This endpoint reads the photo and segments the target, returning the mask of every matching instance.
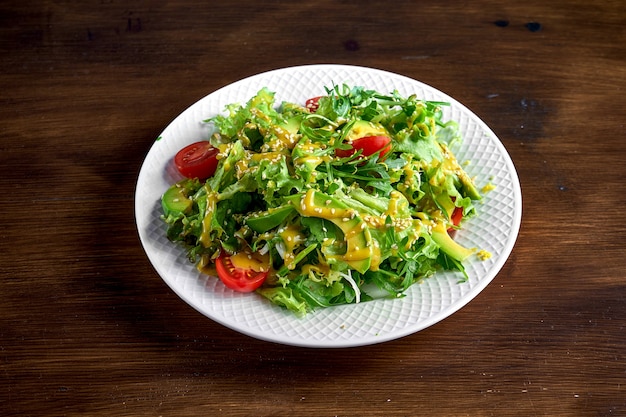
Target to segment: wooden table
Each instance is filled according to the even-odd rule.
[[[2,229],[0,243],[0,415],[10,416],[626,416],[626,266],[624,246],[626,239],[626,140],[626,3],[618,1],[459,2],[257,2],[248,0],[207,2],[97,0],[87,2],[11,0],[0,5],[0,165]],[[237,333],[204,317],[176,296],[155,272],[140,245],[134,219],[134,192],[139,168],[152,143],[164,127],[190,104],[223,86],[253,74],[282,67],[319,63],[351,64],[384,69],[423,81],[455,97],[479,115],[500,137],[518,169],[523,193],[523,220],[517,244],[500,274],[480,295],[453,316],[421,332],[383,344],[347,349],[309,349],[264,342]]]

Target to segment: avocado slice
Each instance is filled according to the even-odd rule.
[[[299,116],[294,116],[281,123],[278,124],[278,126],[287,131],[291,134],[294,135],[298,133],[300,129],[301,123],[302,118]]]
[[[187,194],[188,190],[182,183],[178,183],[171,186],[164,194],[161,200],[163,211],[166,217],[172,215],[185,214],[190,212],[193,204],[192,200],[188,198]]]
[[[346,142],[350,142],[357,139],[370,136],[389,136],[385,128],[378,124],[371,122],[359,119],[354,122],[345,138]]]
[[[366,226],[364,222],[358,215],[352,219],[347,221],[343,219],[329,219],[343,231],[347,246],[346,254],[340,258],[356,270],[362,273],[366,272],[370,268],[372,259],[371,233],[367,227],[363,228],[362,226]]]
[[[289,204],[274,208],[272,208],[259,214],[252,215],[245,220],[246,224],[253,230],[258,233],[263,233],[281,224],[295,209],[293,205]]]
[[[466,248],[452,239],[448,233],[443,223],[439,222],[432,228],[432,239],[440,246],[441,250],[454,259],[458,261],[463,261],[475,252],[474,250]]]
[[[481,200],[482,198],[481,194],[476,187],[473,181],[468,174],[463,171],[459,178],[461,182],[466,195],[470,197],[473,200]]]

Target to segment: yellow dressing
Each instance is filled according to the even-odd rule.
[[[209,189],[207,189],[207,203],[204,217],[202,221],[202,231],[200,236],[199,241],[203,246],[208,247],[213,243],[210,236],[211,224],[218,200],[217,198],[217,194]]]
[[[269,270],[269,254],[262,255],[257,252],[251,252],[246,250],[233,255],[232,255],[230,259],[234,267],[244,269],[251,269],[256,272],[265,272]]]
[[[284,260],[286,266],[290,269],[296,268],[292,263],[295,258],[294,249],[301,243],[305,240],[305,236],[302,235],[300,230],[296,225],[291,225],[279,231],[279,235],[283,241],[285,249]]]
[[[330,204],[330,199],[328,204],[320,205],[316,205],[315,198],[316,191],[313,189],[309,189],[301,201],[300,208],[301,214],[307,216],[324,218],[330,220],[341,218],[348,218],[351,214],[349,210],[340,208],[328,207]]]
[[[495,189],[497,187],[491,183],[489,183],[482,187],[481,192],[486,193]]]

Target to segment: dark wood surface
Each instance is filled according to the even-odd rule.
[[[89,0],[84,2],[11,0],[0,3],[0,213],[3,223],[0,240],[0,416],[626,416],[626,227],[624,179],[626,175],[626,5],[623,1],[533,0],[524,2],[476,1],[323,1],[311,2]],[[423,81],[455,97],[479,115],[500,137],[517,167],[523,191],[523,220],[517,244],[500,274],[477,298],[451,317],[417,334],[374,346],[343,349],[306,349],[264,342],[241,335],[205,318],[172,293],[151,266],[139,242],[134,220],[134,188],[143,158],[162,129],[190,104],[223,86],[256,73],[282,67],[317,63],[353,64],[384,69]]]

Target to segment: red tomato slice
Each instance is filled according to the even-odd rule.
[[[312,113],[315,113],[319,107],[319,101],[322,96],[319,96],[308,99],[305,103],[305,107]]]
[[[351,144],[352,148],[348,149],[336,149],[335,153],[339,157],[347,157],[351,156],[361,149],[362,151],[361,156],[367,157],[379,151],[379,159],[383,159],[384,155],[391,150],[391,139],[386,136],[368,136],[354,140]]]
[[[454,226],[458,226],[460,223],[463,217],[463,208],[461,207],[455,207],[450,217],[451,220]],[[454,236],[454,235],[456,231],[457,230],[452,227],[451,227],[447,230],[449,235]]]
[[[457,227],[460,223],[462,219],[463,215],[463,208],[461,207],[455,207],[451,216],[452,223]]]
[[[263,284],[267,277],[269,272],[269,267],[264,271],[256,271],[251,267],[246,267],[246,268],[235,266],[230,256],[222,252],[215,262],[217,273],[219,278],[225,286],[235,291],[242,292],[251,292],[255,290]]]
[[[177,168],[182,175],[188,178],[196,178],[204,180],[212,176],[215,172],[218,164],[217,155],[220,151],[215,148],[207,141],[200,141],[187,146],[180,150],[175,156],[174,161]]]

